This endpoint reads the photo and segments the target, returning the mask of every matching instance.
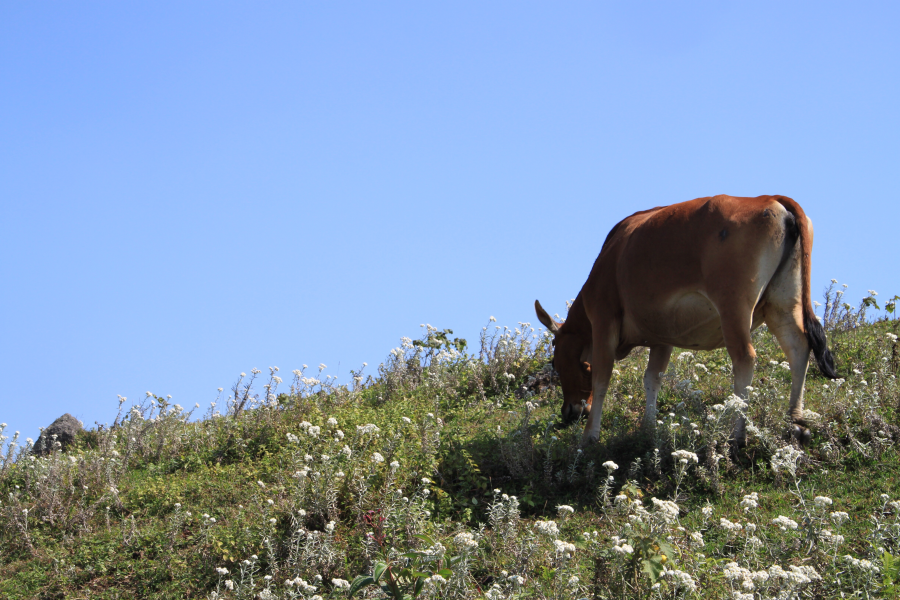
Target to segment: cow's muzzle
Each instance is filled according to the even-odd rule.
[[[562,407],[562,420],[565,425],[571,425],[582,418],[586,418],[590,412],[590,405],[583,402],[576,404],[567,404]]]

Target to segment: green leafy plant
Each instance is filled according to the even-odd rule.
[[[900,558],[896,557],[887,551],[882,554],[882,571],[884,590],[885,597],[900,593]]]
[[[459,557],[445,559],[441,557],[436,559],[434,554],[421,551],[412,551],[402,554],[393,560],[376,561],[371,575],[361,575],[355,578],[349,587],[349,597],[370,585],[378,585],[384,593],[395,600],[411,600],[418,598],[426,584],[434,581],[436,575],[445,582],[452,576],[452,571],[443,564],[451,565],[459,561]],[[414,536],[430,547],[435,547],[435,541],[427,535]]]
[[[453,329],[448,329],[438,330],[434,328],[429,328],[424,340],[415,340],[412,342],[414,347],[426,348],[427,352],[426,358],[430,359],[434,353],[443,349],[448,350],[452,349],[464,355],[467,345],[467,340],[460,338],[456,338],[450,339],[449,336],[453,334]]]

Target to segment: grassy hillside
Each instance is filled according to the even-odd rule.
[[[842,380],[828,381],[812,370],[807,382],[807,417],[814,431],[810,446],[800,449],[790,443],[785,415],[790,376],[775,340],[763,327],[753,337],[759,356],[751,398],[745,409],[731,397],[730,362],[725,351],[675,354],[659,398],[661,420],[654,436],[640,434],[646,353],[637,351],[618,365],[606,405],[600,444],[579,450],[580,427],[559,428],[560,392],[549,370],[549,337],[521,322],[514,330],[489,325],[471,347],[430,326],[419,341],[404,340],[372,376],[360,369],[349,388],[304,368],[283,381],[277,367],[244,375],[211,406],[187,410],[151,393],[137,407],[120,411],[113,426],[84,431],[74,450],[34,458],[27,443],[11,439],[0,461],[0,594],[5,598],[344,598],[489,598],[884,598],[900,596],[900,416],[898,321],[865,322],[864,311],[834,303],[824,317]],[[727,444],[731,417],[742,409],[750,420],[748,447],[733,455]]]

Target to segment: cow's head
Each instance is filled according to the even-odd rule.
[[[583,332],[571,331],[566,328],[566,323],[554,321],[536,299],[535,308],[539,320],[554,336],[553,344],[554,348],[553,366],[559,375],[563,393],[562,419],[564,423],[571,424],[589,413],[592,402],[592,388],[590,358],[591,350],[590,345],[584,342]]]

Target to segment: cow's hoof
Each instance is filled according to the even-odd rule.
[[[595,444],[599,441],[599,436],[596,434],[587,433],[587,432],[583,434],[582,439],[580,444],[580,448],[586,448],[591,446]]]
[[[795,423],[792,428],[791,434],[798,442],[802,446],[807,446],[811,440],[811,432],[803,423]]]
[[[745,448],[747,444],[746,430],[741,431],[733,431],[731,436],[729,440],[729,444],[733,452],[734,451]]]
[[[746,437],[744,436],[742,437],[732,437],[729,441],[729,445],[731,452],[732,458],[736,458],[739,451],[744,449],[747,445]]]
[[[648,435],[652,435],[656,432],[657,423],[656,419],[645,419],[642,421],[641,430],[642,432]]]

